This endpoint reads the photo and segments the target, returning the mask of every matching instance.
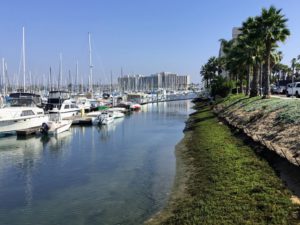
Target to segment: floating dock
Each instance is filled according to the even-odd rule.
[[[65,119],[72,120],[72,125],[92,125],[92,118],[88,117],[76,116],[72,116],[74,117],[69,117]]]
[[[31,128],[22,130],[16,131],[17,136],[20,137],[25,137],[30,135],[34,135],[40,132],[40,127],[34,127],[36,128]]]

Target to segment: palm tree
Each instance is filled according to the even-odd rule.
[[[251,96],[256,96],[257,94],[258,93],[257,88],[257,77],[252,78],[254,83],[250,84],[251,73],[255,76],[257,76],[257,73],[253,71],[258,58],[258,43],[257,39],[254,34],[253,31],[255,31],[257,23],[256,22],[255,18],[251,17],[250,17],[244,22],[243,23],[241,29],[240,28],[241,33],[238,37],[238,44],[241,49],[243,49],[244,56],[243,57],[247,67],[247,78],[246,95],[249,95],[250,91],[250,90],[254,89]]]
[[[218,68],[219,63],[217,58],[215,57],[210,57],[205,65],[204,64],[201,68],[200,74],[202,75],[203,79],[206,83],[206,88],[208,88],[211,83],[211,82],[215,77],[218,71],[219,71],[219,66]]]
[[[270,98],[270,70],[271,54],[272,48],[276,46],[277,42],[284,42],[289,35],[290,35],[290,31],[287,27],[286,22],[288,21],[283,14],[281,14],[282,9],[276,9],[273,5],[268,9],[263,8],[260,16],[256,18],[258,23],[258,27],[257,34],[264,44],[264,60],[263,77],[263,81],[264,87],[263,94],[264,98]]]

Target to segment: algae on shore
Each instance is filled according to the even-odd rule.
[[[209,108],[202,103],[198,103],[198,111],[191,115],[186,129],[185,136],[181,143],[177,147],[177,174],[173,194],[166,209],[159,213],[146,223],[147,224],[246,224],[295,224],[299,223],[299,207],[291,202],[291,193],[285,186],[275,173],[266,160],[260,157],[246,144],[232,133],[228,127],[219,122],[217,118]]]

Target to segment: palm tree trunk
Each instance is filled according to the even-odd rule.
[[[268,42],[266,45],[266,55],[264,68],[263,73],[263,98],[270,98],[270,58],[271,46]]]
[[[247,80],[246,93],[245,93],[247,97],[249,95],[250,91],[250,79],[251,71],[251,67],[249,64],[247,72]]]
[[[259,69],[259,65],[257,64],[255,64],[253,70],[253,78],[251,84],[250,97],[254,97],[258,96],[258,79]]]
[[[241,91],[239,92],[244,93],[243,86],[243,78],[242,80],[243,77],[240,73],[239,78],[240,82],[239,80],[240,84],[239,82],[240,90]]]
[[[239,92],[238,87],[238,75],[236,75],[236,94],[240,93]]]

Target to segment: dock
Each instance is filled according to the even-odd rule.
[[[76,116],[71,116],[73,117],[69,117],[65,119],[72,120],[72,125],[92,125],[92,118],[88,117]]]
[[[35,128],[31,128],[22,130],[16,131],[17,136],[20,137],[24,137],[32,135],[34,135],[40,132],[40,127],[33,127]]]

